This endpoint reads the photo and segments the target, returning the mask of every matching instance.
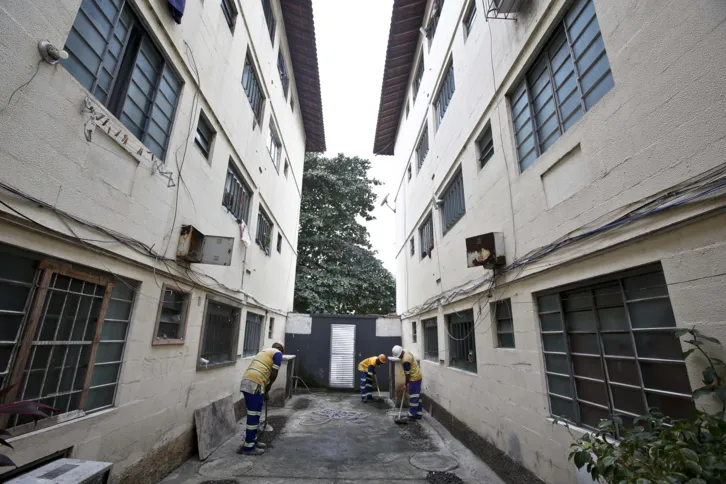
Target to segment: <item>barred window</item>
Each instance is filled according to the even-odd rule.
[[[439,21],[442,9],[444,4],[444,0],[433,0],[429,22],[428,26],[426,29],[426,35],[429,41],[429,46],[433,39],[438,26]]]
[[[234,0],[221,0],[221,6],[225,20],[231,32],[234,32],[236,24],[236,20],[238,12]]]
[[[265,251],[266,255],[270,256],[271,238],[273,225],[272,222],[260,205],[256,237],[256,243]]]
[[[467,37],[471,33],[477,13],[476,0],[471,0],[468,8],[464,16],[463,23],[464,27],[464,31]]]
[[[412,321],[412,339],[413,343],[417,343],[417,326],[416,321]]]
[[[268,339],[272,339],[273,338],[274,330],[275,317],[270,317],[269,321],[268,332]]]
[[[272,8],[272,4],[271,0],[262,0],[262,5],[265,19],[269,35],[272,42],[274,43],[275,30],[276,24],[276,20]]]
[[[82,2],[65,44],[69,57],[61,61],[62,65],[112,113],[135,136],[156,156],[163,159],[166,153],[182,84],[181,80],[152,39],[129,5],[122,0],[104,2],[102,7],[91,1]]]
[[[160,299],[156,324],[154,345],[177,343],[182,343],[185,337],[186,321],[186,316],[189,304],[190,294],[164,284],[163,283]]]
[[[428,127],[427,123],[425,124],[417,145],[416,150],[417,166],[419,172],[429,151],[429,144]]]
[[[210,363],[199,362],[198,368],[206,368],[217,365],[235,362],[239,330],[239,324],[240,310],[233,306],[215,300],[208,297],[202,333],[202,343],[200,357]]]
[[[665,414],[675,418],[689,418],[693,409],[691,388],[683,359],[680,341],[673,334],[676,324],[668,294],[667,285],[659,263],[623,273],[545,293],[539,294],[537,300],[546,370],[551,413],[577,424],[595,427],[599,420],[615,413],[622,415],[626,424],[631,424],[634,417],[644,414],[649,407],[656,407]]]
[[[480,168],[484,166],[494,155],[494,146],[491,125],[487,125],[487,126],[482,133],[476,143],[478,151],[479,157],[478,159]]]
[[[511,301],[510,299],[506,299],[493,303],[493,313],[495,316],[497,342],[497,346],[501,348],[515,348],[515,338],[514,333]]]
[[[238,221],[243,221],[249,224],[249,213],[250,209],[252,192],[234,165],[234,163],[230,158],[227,174],[222,204]]]
[[[476,373],[477,369],[475,339],[475,328],[474,323],[473,310],[468,310],[447,315],[449,343],[449,365],[453,367]]]
[[[278,52],[278,59],[277,63],[278,71],[280,78],[285,98],[287,98],[289,86],[289,81],[290,81],[284,57],[281,48]]]
[[[424,359],[434,361],[438,361],[439,357],[438,339],[437,320],[436,318],[431,318],[422,321],[423,334],[424,340]]]
[[[442,194],[443,205],[441,206],[443,233],[445,234],[464,216],[466,211],[465,206],[465,200],[463,184],[463,178],[461,168],[452,179],[444,190]]]
[[[410,102],[406,101],[405,108],[405,118],[407,119],[409,115],[409,103]]]
[[[209,158],[212,143],[216,134],[216,133],[211,124],[203,112],[200,112],[195,138],[195,144],[201,151],[205,158]]]
[[[424,62],[423,53],[420,53],[414,76],[413,85],[413,98],[414,102],[415,102],[422,80],[424,72]]]
[[[267,148],[273,163],[276,169],[279,173],[279,165],[281,156],[282,146],[279,136],[273,122],[270,120],[269,133],[268,144]]]
[[[412,176],[412,165],[409,163],[407,167],[407,176],[408,180],[411,180]]]
[[[243,356],[247,357],[256,355],[260,351],[261,343],[261,339],[264,316],[248,311],[246,317],[246,323],[244,335]]]
[[[439,127],[447,110],[455,91],[455,85],[453,61],[449,63],[449,64],[446,70],[445,79],[435,99],[434,106],[435,111],[434,116],[436,130]]]
[[[276,248],[278,253],[281,253],[282,249],[283,238],[281,234],[278,233],[277,240],[277,244]]]
[[[415,255],[415,236],[412,236],[410,240],[410,254],[411,256]]]
[[[246,57],[243,71],[242,84],[254,114],[257,123],[261,123],[264,102],[265,98],[259,82],[259,78],[253,65],[253,63],[249,51]]]
[[[541,53],[511,96],[512,113],[520,168],[523,172],[588,110],[615,85],[592,0],[578,0],[568,11],[559,27],[552,35]]]
[[[422,259],[428,255],[430,257],[434,248],[433,225],[433,219],[430,213],[419,228],[420,250],[420,258]]]

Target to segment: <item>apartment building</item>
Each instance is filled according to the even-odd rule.
[[[393,8],[374,152],[388,156],[398,182],[395,192],[397,264],[397,309],[403,320],[403,343],[422,360],[424,409],[472,434],[472,442],[489,442],[548,483],[574,482],[578,477],[568,457],[571,430],[578,435],[614,411],[631,420],[652,405],[677,418],[691,414],[691,391],[701,386],[703,360],[681,357],[687,346],[672,335],[675,327],[694,327],[725,342],[726,218],[724,211],[726,128],[726,6],[721,1],[491,0],[395,0]],[[504,241],[481,253],[489,268],[476,265],[467,248],[467,238]],[[554,421],[568,420],[570,430]]]
[[[230,394],[240,407],[239,380],[252,354],[284,336],[285,317],[292,308],[304,153],[326,150],[311,0],[189,0],[181,3],[164,0],[65,0],[56,2],[4,2],[0,9],[0,328],[0,377],[6,403],[28,399],[59,409],[53,417],[34,424],[25,416],[6,416],[5,423],[14,437],[8,455],[20,466],[59,456],[114,462],[114,482],[151,482],[181,463],[195,447],[193,411]]]

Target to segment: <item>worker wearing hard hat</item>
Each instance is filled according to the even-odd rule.
[[[420,396],[422,381],[422,374],[419,366],[413,354],[410,351],[404,350],[401,346],[397,345],[392,348],[392,353],[394,357],[399,358],[402,364],[405,376],[405,385],[407,386],[409,395],[409,411],[408,418],[411,420],[418,420],[422,419],[422,402]]]
[[[255,356],[245,372],[242,380],[240,390],[244,395],[247,416],[245,438],[244,444],[238,448],[237,453],[245,455],[260,455],[264,453],[265,443],[257,443],[257,432],[262,411],[264,401],[268,400],[270,388],[276,379],[282,362],[282,356],[284,352],[284,344],[278,341],[271,347],[260,352]]]
[[[363,403],[373,400],[372,392],[374,379],[377,382],[375,371],[378,366],[386,363],[387,357],[383,354],[367,358],[360,362],[358,366],[358,370],[360,374],[360,385],[361,395]]]

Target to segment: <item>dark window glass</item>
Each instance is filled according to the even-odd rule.
[[[463,178],[461,170],[458,171],[442,194],[443,205],[439,208],[442,215],[442,223],[443,233],[445,234],[466,214],[465,202],[465,198],[463,186]]]
[[[208,158],[211,150],[211,145],[216,133],[204,114],[201,111],[200,114],[195,137],[195,144],[202,152],[206,158]]]
[[[412,339],[413,343],[417,343],[417,325],[415,321],[412,321]]]
[[[414,76],[413,85],[413,98],[415,103],[422,80],[424,72],[424,66],[423,53],[420,53]]]
[[[415,255],[415,239],[413,235],[410,240],[410,254],[411,256]]]
[[[431,318],[422,321],[424,341],[424,358],[433,361],[438,361],[439,357],[438,343],[437,320],[436,318]]]
[[[278,53],[278,61],[277,63],[279,76],[280,76],[281,82],[283,89],[284,95],[286,98],[288,94],[289,84],[289,76],[287,72],[287,68],[282,51],[280,50]]]
[[[264,316],[254,313],[248,311],[246,317],[246,322],[244,335],[243,354],[244,357],[254,356],[260,351],[262,331],[263,326]]]
[[[232,160],[229,161],[222,204],[239,222],[241,220],[249,224],[249,214],[251,198],[251,190],[237,171]]]
[[[479,164],[481,168],[491,159],[494,154],[494,146],[491,126],[489,124],[485,129],[482,134],[477,141],[477,145],[479,157]]]
[[[211,300],[207,301],[207,310],[203,332],[202,348],[200,357],[208,361],[207,365],[212,365],[222,363],[232,362],[236,359],[234,343],[237,341],[236,336],[238,329],[239,310],[234,307]],[[202,367],[206,365],[199,363]]]
[[[498,347],[505,348],[515,348],[515,342],[512,311],[510,299],[494,302],[494,312],[496,320],[496,327]]]
[[[265,19],[269,35],[272,42],[274,43],[275,30],[276,24],[276,20],[272,8],[272,4],[271,0],[262,0],[262,5]]]
[[[243,71],[242,84],[254,114],[257,123],[261,122],[263,107],[265,98],[260,85],[259,78],[254,67],[249,52],[245,59],[245,63]]]
[[[221,0],[221,7],[226,21],[229,28],[231,32],[234,32],[235,26],[236,25],[237,11],[234,0]]]
[[[282,249],[282,245],[283,239],[281,234],[278,234],[277,239],[277,252],[280,253],[281,253]]]
[[[477,369],[475,338],[475,328],[474,323],[473,310],[469,310],[451,314],[447,316],[448,324],[449,350],[449,365],[453,367],[476,373]]]
[[[436,130],[439,127],[447,110],[455,91],[455,83],[453,62],[451,62],[446,71],[446,76],[444,81],[434,102],[434,110],[435,108],[434,117]]]
[[[464,20],[463,21],[465,32],[468,37],[473,27],[475,18],[476,18],[477,12],[476,0],[472,0],[464,16]]]
[[[428,254],[429,258],[434,247],[433,226],[433,220],[431,214],[429,214],[422,224],[419,229],[420,251],[421,255],[419,256],[422,258],[426,257]]]
[[[426,158],[427,154],[429,150],[429,144],[428,127],[427,122],[424,127],[418,142],[416,149],[417,167],[419,172]]]
[[[156,337],[157,340],[174,340],[183,339],[184,335],[184,325],[186,312],[190,294],[164,286],[164,292],[163,290]]]
[[[261,206],[258,216],[258,222],[255,242],[265,251],[266,255],[270,255],[271,238],[273,225],[272,222]]]

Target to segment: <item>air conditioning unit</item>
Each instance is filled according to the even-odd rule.
[[[494,232],[471,237],[466,239],[467,263],[467,267],[483,267],[487,269],[493,269],[505,265],[506,263],[504,244],[504,235],[500,232]]]
[[[191,225],[182,226],[177,249],[177,258],[188,262],[229,266],[231,263],[234,241],[234,237],[206,236]]]
[[[19,476],[9,481],[8,484],[36,484],[40,483],[57,484],[108,484],[110,472],[113,464],[107,462],[89,461],[63,458],[51,462],[26,474]]]

